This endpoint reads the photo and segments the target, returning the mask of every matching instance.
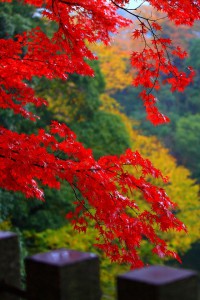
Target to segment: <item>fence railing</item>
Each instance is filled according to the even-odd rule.
[[[40,253],[25,259],[26,279],[26,290],[21,290],[20,279],[20,259],[18,238],[17,235],[11,232],[0,232],[0,300],[18,300],[22,299],[35,300],[101,300],[101,292],[99,278],[99,258],[94,254],[65,249],[61,249],[45,253]],[[198,300],[198,274],[193,271],[162,266],[153,266],[132,271],[117,277],[117,300]]]

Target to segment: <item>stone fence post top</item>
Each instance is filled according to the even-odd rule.
[[[140,281],[147,284],[156,285],[161,285],[165,284],[179,280],[183,280],[189,277],[196,276],[197,276],[197,272],[191,270],[181,269],[172,268],[172,267],[156,265],[157,266],[151,266],[139,269],[134,270],[122,275],[118,276],[118,278],[125,279],[133,281]]]
[[[87,260],[90,260],[95,258],[98,259],[98,257],[96,254],[83,252],[63,248],[61,249],[43,253],[40,253],[26,258],[27,261],[33,261],[37,263],[41,263],[48,264],[56,266],[61,267],[65,265],[71,264]]]
[[[6,231],[0,231],[0,239],[3,239],[13,237],[17,237],[17,234],[12,232]]]

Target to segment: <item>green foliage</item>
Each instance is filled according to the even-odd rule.
[[[76,123],[72,123],[72,128],[77,134],[80,141],[86,146],[93,149],[94,155],[97,158],[103,155],[113,154],[117,155],[123,153],[126,149],[130,147],[129,136],[125,126],[119,116],[109,113],[102,111],[97,111],[91,119],[82,121]]]
[[[175,138],[176,142],[175,147],[180,162],[185,165],[192,170],[192,173],[194,177],[200,179],[200,154],[199,150],[200,140],[200,114],[196,114],[198,115],[188,115],[190,116],[180,118],[177,122],[177,128],[175,134]]]
[[[0,210],[1,222],[10,221],[11,227],[16,228],[23,230],[42,231],[48,228],[56,229],[62,226],[66,223],[65,216],[73,207],[73,202],[75,199],[74,195],[70,187],[66,184],[61,186],[61,190],[49,189],[45,189],[46,197],[46,202],[39,201],[35,199],[27,199],[22,195],[20,193],[16,194],[8,191],[0,190]]]
[[[32,17],[34,13],[34,9],[32,8],[33,7],[21,5],[19,1],[14,1],[13,6],[9,3],[0,3],[0,38],[5,38],[5,37],[9,38],[14,36],[17,34],[30,30],[35,22],[35,18],[32,18]]]

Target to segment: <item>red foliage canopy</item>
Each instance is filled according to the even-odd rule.
[[[167,244],[158,236],[155,227],[162,231],[166,231],[171,228],[177,230],[185,230],[185,226],[173,215],[172,210],[176,204],[171,202],[163,189],[157,187],[148,181],[149,176],[166,180],[159,171],[153,167],[150,161],[142,158],[139,153],[128,150],[119,157],[114,156],[102,157],[97,161],[93,158],[91,150],[85,149],[81,143],[77,142],[75,134],[64,124],[53,122],[49,134],[42,129],[35,135],[20,134],[1,127],[0,132],[0,187],[14,191],[20,191],[28,197],[44,198],[42,186],[45,185],[59,189],[61,180],[65,180],[70,184],[76,195],[75,212],[68,215],[77,230],[86,231],[90,219],[94,220],[99,233],[99,242],[98,247],[104,250],[111,259],[129,263],[134,267],[143,266],[137,251],[143,238],[147,239],[154,245],[153,252],[162,257],[166,255],[178,258],[177,254],[167,249]],[[50,39],[39,27],[17,36],[13,39],[0,39],[0,107],[4,109],[10,109],[26,118],[35,120],[35,116],[27,108],[27,104],[31,103],[37,106],[46,105],[46,100],[37,97],[28,82],[35,76],[39,77],[67,79],[68,74],[73,73],[93,76],[93,70],[86,64],[86,59],[95,59],[94,54],[88,49],[87,44],[99,41],[108,44],[110,40],[109,33],[116,33],[119,27],[127,26],[134,21],[121,17],[118,13],[119,6],[140,21],[140,29],[136,29],[133,33],[133,38],[143,37],[145,43],[145,35],[149,32],[152,37],[152,45],[145,44],[142,53],[133,52],[131,59],[131,64],[138,69],[138,74],[134,80],[134,86],[142,85],[144,89],[141,94],[150,120],[155,124],[166,122],[167,118],[160,113],[155,106],[156,100],[151,91],[160,86],[160,74],[165,73],[165,83],[169,83],[173,90],[183,90],[192,79],[193,71],[189,74],[179,71],[173,63],[172,55],[185,58],[185,53],[179,48],[172,47],[172,41],[160,37],[161,28],[157,21],[145,18],[137,14],[137,10],[128,10],[125,5],[130,1],[126,0],[109,1],[105,0],[24,0],[24,4],[28,4],[38,7],[44,7],[44,15],[51,20],[58,23],[58,29]],[[177,24],[185,24],[192,25],[195,19],[199,19],[199,1],[195,0],[151,0],[150,2],[156,9],[166,12],[169,19],[173,20]],[[150,211],[141,211],[134,199],[134,193],[136,189],[140,191],[143,198],[150,206]],[[127,171],[127,166],[132,166],[141,170],[141,174],[137,177]],[[65,154],[66,160],[57,155],[58,151]],[[77,191],[81,191],[82,199],[78,198]]]

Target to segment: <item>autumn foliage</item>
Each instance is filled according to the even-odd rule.
[[[59,189],[61,180],[67,181],[73,190],[77,200],[74,204],[75,210],[67,215],[77,231],[86,231],[88,223],[93,223],[99,233],[97,239],[97,246],[106,252],[109,257],[113,260],[130,263],[133,267],[139,267],[143,265],[137,250],[144,238],[154,245],[153,252],[162,257],[167,255],[179,259],[177,254],[167,247],[166,242],[159,237],[159,231],[166,231],[172,229],[179,231],[185,230],[185,226],[178,220],[172,212],[176,206],[169,198],[163,189],[156,186],[149,181],[149,177],[160,178],[166,183],[167,180],[160,171],[154,168],[150,161],[141,157],[139,153],[128,150],[122,156],[105,156],[96,161],[90,149],[85,149],[82,144],[77,141],[74,133],[64,124],[53,121],[49,133],[42,129],[36,134],[22,134],[0,127],[0,186],[5,189],[24,193],[28,197],[35,197],[44,201],[42,186]],[[83,76],[94,76],[93,71],[86,61],[96,59],[95,54],[88,48],[88,44],[101,41],[107,45],[110,41],[110,33],[116,33],[119,28],[128,26],[133,23],[134,19],[126,19],[120,16],[118,9],[127,10],[125,6],[129,1],[85,0],[55,0],[51,1],[27,0],[23,5],[31,5],[37,8],[43,7],[43,16],[53,22],[57,23],[57,28],[51,37],[46,35],[39,27],[17,36],[13,39],[0,39],[0,107],[4,109],[11,109],[15,114],[19,114],[34,121],[38,118],[31,111],[31,105],[39,107],[48,103],[36,95],[30,81],[35,77],[51,79],[58,78],[66,80],[69,74],[76,73]],[[162,37],[162,30],[159,21],[137,15],[137,9],[129,11],[131,17],[135,17],[139,23],[133,33],[133,39],[143,38],[145,47],[139,52],[133,52],[131,56],[131,65],[137,69],[137,74],[133,82],[135,86],[141,85],[144,89],[141,94],[149,118],[155,125],[169,120],[157,110],[155,98],[152,93],[154,89],[158,89],[162,83],[171,85],[172,91],[177,90],[181,91],[191,82],[194,72],[190,66],[187,72],[181,71],[173,64],[173,57],[185,58],[186,53],[177,46],[173,46],[172,41]],[[199,1],[186,0],[180,1],[148,1],[156,9],[166,13],[168,18],[178,24],[185,24],[191,26],[195,20],[199,18]],[[134,194],[137,189],[150,208],[149,212],[141,210],[134,198]],[[131,165],[137,172],[137,176],[128,171]],[[151,43],[146,43],[145,36],[151,34]],[[161,82],[161,74],[165,74],[165,81]]]

